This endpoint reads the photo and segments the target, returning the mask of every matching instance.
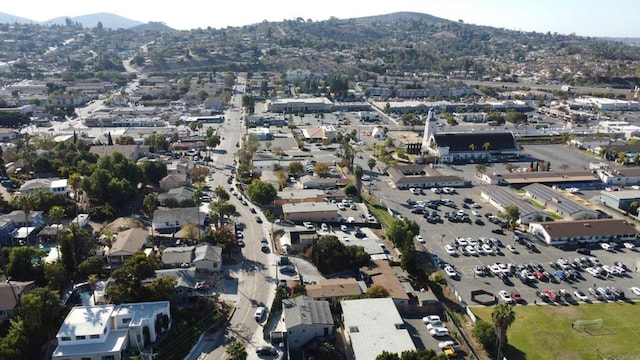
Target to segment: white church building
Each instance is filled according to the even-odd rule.
[[[422,151],[426,154],[432,155],[438,157],[442,163],[460,163],[489,162],[493,161],[519,157],[522,153],[521,149],[517,144],[513,133],[508,131],[484,131],[462,132],[439,132],[437,126],[437,120],[432,110],[429,110],[426,121],[422,145]]]

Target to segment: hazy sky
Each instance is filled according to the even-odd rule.
[[[62,16],[74,16],[105,12],[114,13],[127,18],[143,22],[160,21],[175,29],[214,28],[246,25],[264,21],[279,21],[301,17],[305,19],[325,20],[333,16],[340,19],[383,14],[402,11],[420,12],[456,21],[460,19],[467,23],[527,31],[569,33],[592,36],[640,37],[640,1],[636,0],[423,0],[272,0],[180,0],[176,1],[140,0],[2,0],[1,12],[38,21],[43,21]]]

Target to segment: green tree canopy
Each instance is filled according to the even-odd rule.
[[[324,235],[312,246],[312,253],[311,260],[315,264],[319,271],[325,274],[337,272],[348,269],[360,267],[368,262],[370,258],[362,246],[346,246],[340,242],[336,236],[330,235]]]
[[[277,195],[277,190],[271,183],[254,179],[251,185],[248,186],[246,191],[249,198],[255,203],[260,205],[264,205],[271,204]]]

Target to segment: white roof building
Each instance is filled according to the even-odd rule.
[[[151,343],[155,342],[159,334],[156,330],[156,322],[158,318],[167,320],[161,321],[160,332],[167,331],[170,327],[170,307],[168,301],[113,305],[87,306],[80,306],[72,308],[60,328],[56,336],[58,344],[51,357],[52,360],[65,359],[107,359],[120,360],[124,351],[130,347],[143,348]],[[148,329],[148,344],[146,337],[143,333],[144,328]]]
[[[370,299],[345,300],[341,302],[346,341],[350,343],[353,351],[353,359],[358,360],[373,360],[384,351],[395,353],[416,349],[408,330],[405,328],[405,324],[391,298],[374,298]]]

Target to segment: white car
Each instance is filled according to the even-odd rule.
[[[451,277],[449,278],[454,278],[458,276],[458,274],[455,269],[454,269],[450,266],[446,266],[444,270],[447,276]]]
[[[489,244],[483,244],[482,247],[483,252],[488,255],[493,255],[494,253],[494,251]]]
[[[307,229],[313,229],[316,227],[312,224],[314,223],[308,222],[303,222],[303,226]]]
[[[508,245],[507,248],[514,254],[518,254],[519,252],[515,246],[513,245]]]
[[[363,175],[361,178],[362,181],[370,181],[371,179],[372,178],[368,175]]]
[[[439,342],[438,347],[441,349],[445,349],[453,346],[456,345],[456,342],[452,340],[449,340],[445,341]]]
[[[431,322],[427,324],[427,330],[429,330],[429,331],[435,328],[441,328],[445,327],[444,324],[440,321],[436,322]]]
[[[445,245],[444,248],[447,254],[449,254],[451,256],[455,256],[457,255],[457,251],[456,250],[453,246],[449,245]]]
[[[589,302],[590,300],[586,294],[580,290],[575,290],[574,293],[575,296],[578,300],[586,302]]]
[[[474,247],[470,245],[468,245],[467,247],[466,245],[466,250],[470,255],[475,256],[479,254],[476,252]]]
[[[461,237],[457,237],[456,239],[456,243],[461,246],[467,246],[468,244],[466,238]]]
[[[472,210],[472,214],[477,217],[481,217],[482,216],[479,211],[475,210]]]
[[[422,319],[425,324],[428,324],[436,322],[441,322],[441,320],[439,316],[437,315],[430,315],[423,317],[423,319]]]
[[[431,191],[436,194],[442,193],[440,192],[442,191],[438,188],[435,187],[431,188]]]
[[[416,238],[415,239],[420,243],[425,243],[425,242],[424,238],[420,235],[416,235]]]
[[[340,227],[341,231],[346,232],[348,231],[348,227],[345,225],[341,225]]]
[[[514,301],[512,297],[504,290],[500,290],[498,294],[499,294],[500,299],[504,302],[508,304],[510,304],[514,303]]]
[[[471,206],[471,208],[476,209],[480,209],[482,206],[481,205],[477,203],[473,203]]]
[[[440,337],[449,336],[450,334],[448,328],[444,327],[440,327],[442,328],[435,328],[431,330],[430,331],[431,336],[436,337]]]
[[[634,295],[639,296],[640,296],[640,288],[638,287],[631,287],[630,290]]]

